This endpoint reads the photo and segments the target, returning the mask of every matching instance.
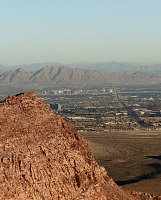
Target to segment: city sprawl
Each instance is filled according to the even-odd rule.
[[[75,124],[79,131],[99,131],[122,130],[146,130],[161,129],[161,91],[159,87],[147,86],[120,86],[115,87],[107,86],[101,89],[90,89],[82,90],[84,89],[74,90],[67,89],[55,90],[45,90],[38,93],[51,108],[65,119]]]

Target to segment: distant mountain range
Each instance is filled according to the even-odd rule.
[[[149,74],[161,74],[161,63],[157,64],[142,63],[128,62],[116,62],[112,61],[114,62],[96,63],[77,63],[69,65],[72,67],[75,67],[88,70],[96,70],[110,72],[114,72],[123,74],[126,73],[131,74],[129,73],[142,72]]]
[[[112,84],[154,84],[161,83],[161,66],[157,65],[153,66],[154,71],[151,74],[152,68],[149,66],[144,66],[136,68],[132,67],[125,71],[118,71],[126,66],[123,63],[119,70],[119,65],[115,63],[115,71],[113,72],[108,70],[106,65],[102,65],[102,71],[99,67],[97,70],[93,70],[97,66],[95,64],[91,64],[90,67],[92,70],[81,69],[71,67],[55,65],[56,66],[49,66],[36,70],[31,70],[24,68],[19,68],[14,70],[10,70],[5,72],[0,75],[0,84],[13,84],[11,85],[18,84],[22,85],[31,84],[36,84],[44,86],[48,85],[49,86],[72,86],[70,87],[78,86],[82,87],[91,86],[102,86]],[[82,67],[83,69],[83,65],[81,63]],[[103,71],[104,68],[104,73]]]
[[[154,75],[155,74],[161,74],[161,63],[147,63],[127,62],[117,62],[114,61],[110,62],[102,62],[98,63],[90,62],[78,62],[70,64],[58,63],[49,62],[41,63],[28,64],[24,65],[20,65],[10,66],[0,65],[0,74],[1,74],[9,70],[15,70],[19,68],[22,68],[27,70],[31,70],[35,71],[45,67],[46,66],[69,66],[67,67],[82,69],[87,70],[91,70],[104,71],[112,73],[114,72],[117,73],[122,73],[120,74],[128,73],[143,72],[145,73]]]

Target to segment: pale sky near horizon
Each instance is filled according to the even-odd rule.
[[[130,61],[141,62],[161,62],[161,0],[0,0],[0,64],[10,65],[35,63],[40,62],[59,62],[63,63],[82,62]]]

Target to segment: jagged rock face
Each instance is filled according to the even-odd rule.
[[[65,199],[69,200],[71,199],[75,200],[82,199],[92,200],[96,199],[100,200],[111,199],[128,200],[133,199],[115,184],[108,176],[103,168],[98,166],[92,155],[87,143],[82,138],[75,130],[74,126],[66,122],[52,112],[48,106],[44,104],[42,100],[37,97],[34,93],[27,92],[19,95],[7,98],[0,106],[0,200],[7,200],[11,199],[22,200],[28,200],[33,199],[38,200]]]

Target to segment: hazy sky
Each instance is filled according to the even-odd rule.
[[[117,61],[132,61],[161,62],[161,0],[0,0],[0,64],[5,64],[9,65],[51,61],[52,62],[60,62],[65,63],[89,61],[94,62]]]

